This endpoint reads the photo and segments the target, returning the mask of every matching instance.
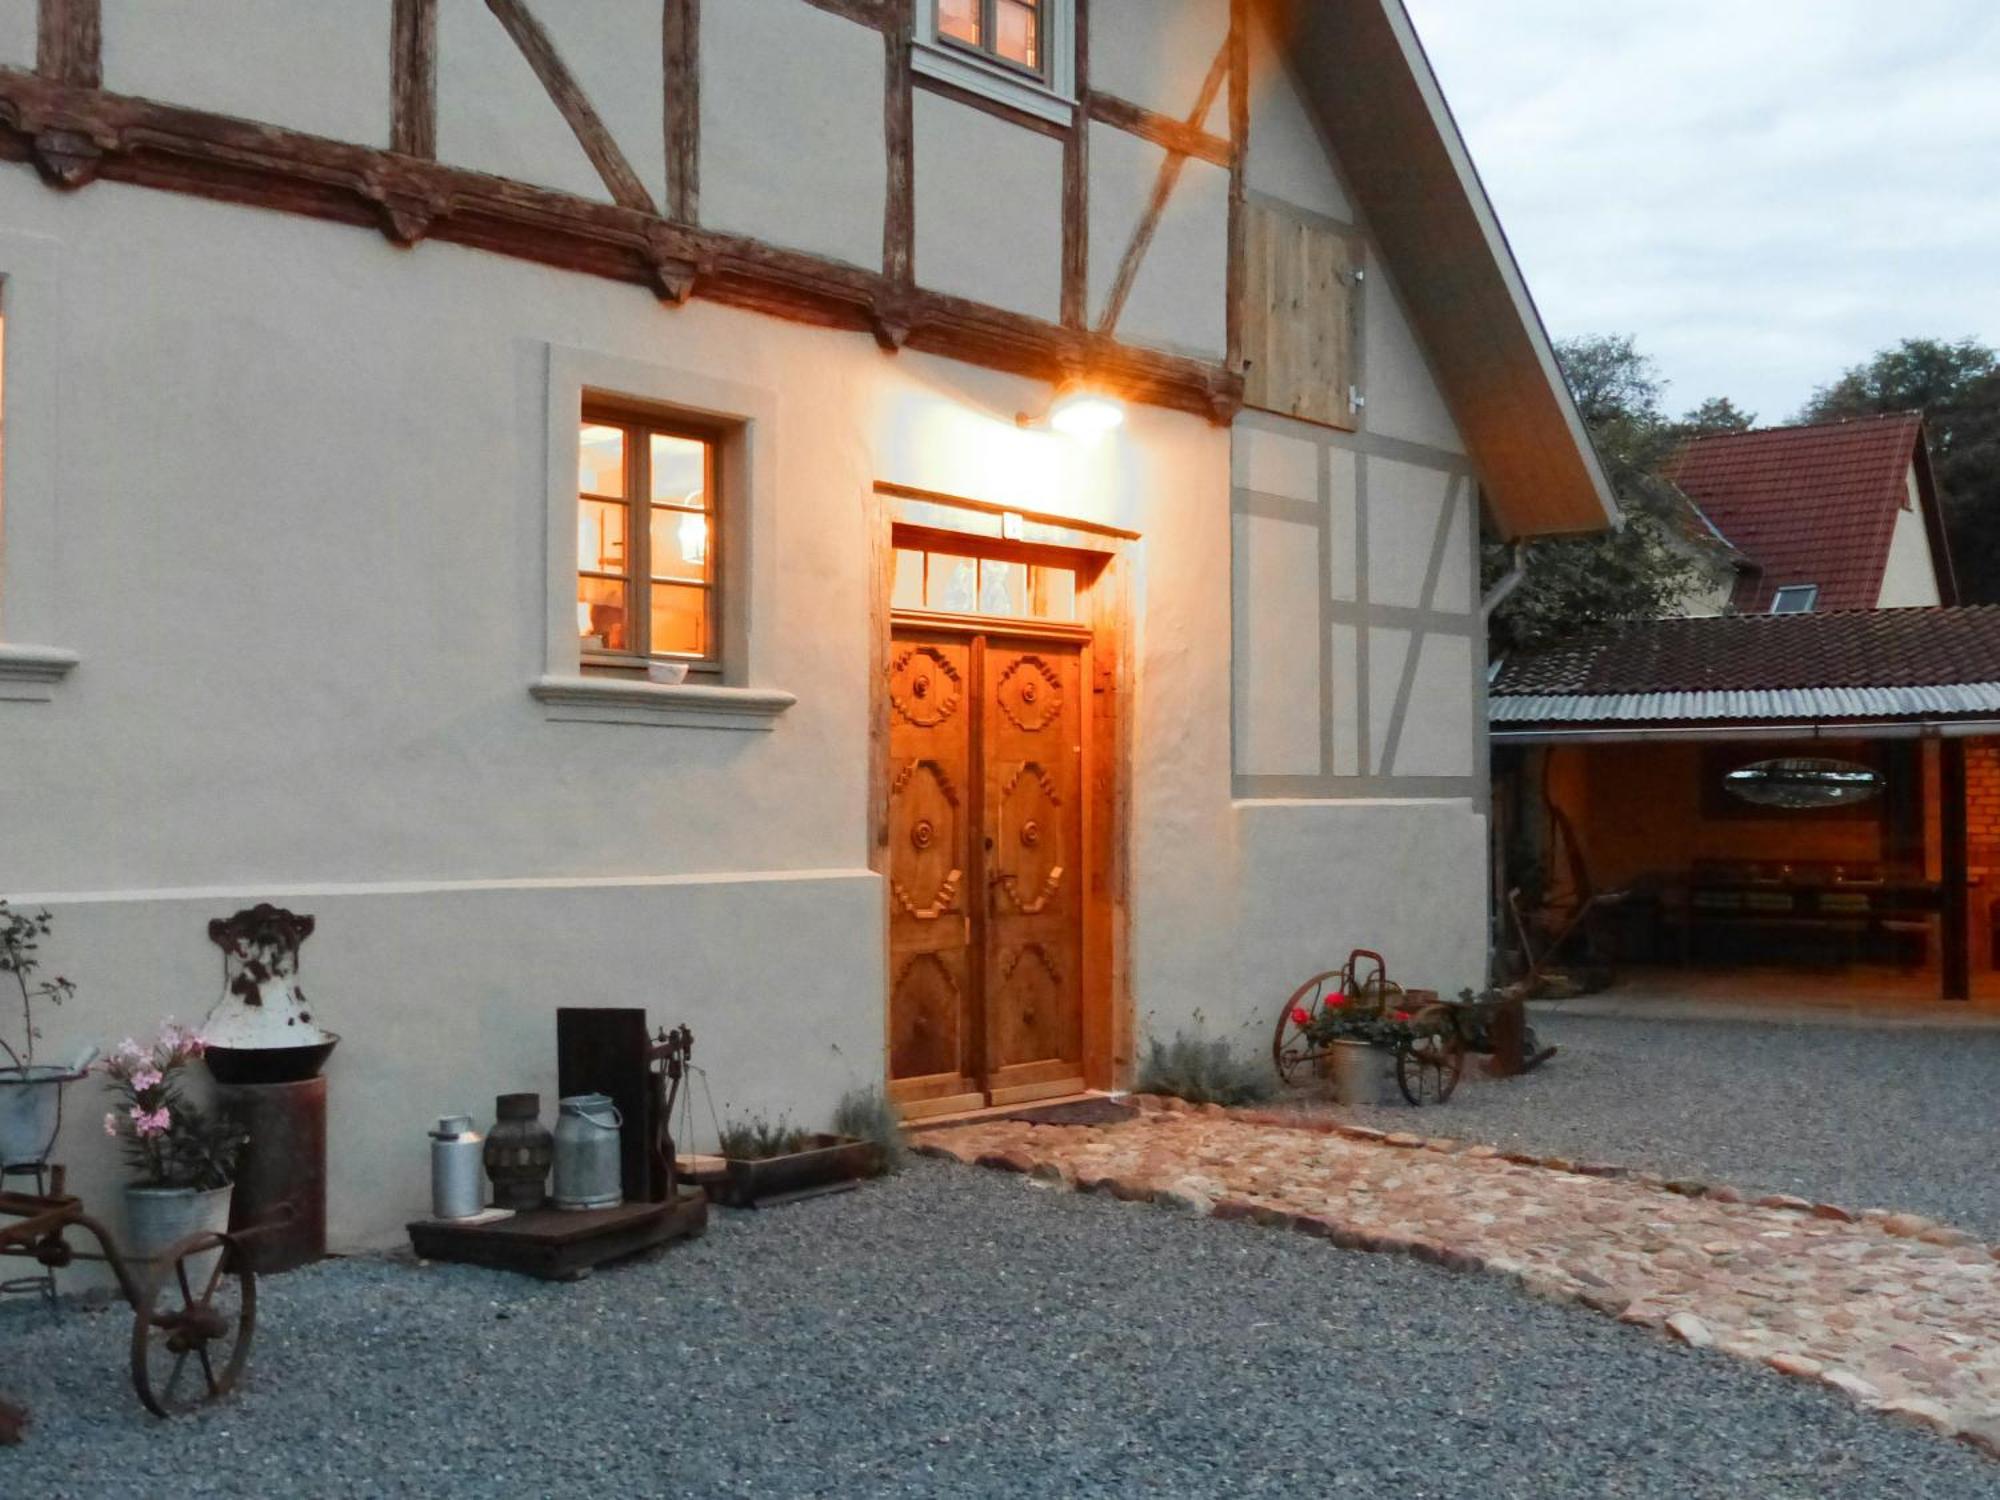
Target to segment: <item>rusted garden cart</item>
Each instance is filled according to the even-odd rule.
[[[1392,1051],[1397,1088],[1411,1105],[1442,1104],[1450,1098],[1463,1074],[1467,1052],[1487,1055],[1492,1075],[1509,1076],[1532,1069],[1554,1055],[1555,1049],[1542,1047],[1527,1021],[1521,989],[1444,1001],[1432,990],[1407,989],[1389,978],[1385,960],[1375,951],[1356,949],[1340,969],[1314,975],[1292,993],[1279,1013],[1273,1039],[1273,1064],[1286,1086],[1297,1086],[1326,1072],[1335,1047],[1344,1042],[1362,1042]]]
[[[65,1194],[62,1168],[55,1167],[46,1194],[0,1193],[0,1256],[28,1257],[53,1270],[82,1260],[107,1264],[134,1313],[130,1350],[130,1378],[140,1400],[153,1414],[169,1418],[225,1396],[236,1385],[248,1359],[256,1322],[256,1283],[238,1236],[214,1231],[191,1234],[163,1252],[147,1276],[133,1269],[102,1224],[86,1212],[80,1199]],[[0,1440],[17,1433],[27,1414],[0,1399]],[[95,1252],[68,1243],[72,1230],[95,1238]]]

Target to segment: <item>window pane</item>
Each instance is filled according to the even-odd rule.
[[[704,656],[710,655],[708,609],[711,594],[706,588],[668,583],[653,583],[651,587],[651,648],[653,653]]]
[[[996,13],[997,35],[994,51],[1001,57],[1039,71],[1040,65],[1038,0],[998,0]]]
[[[577,614],[580,643],[585,650],[627,651],[631,649],[628,632],[627,585],[624,581],[579,577]]]
[[[709,579],[709,518],[704,514],[655,506],[651,513],[649,564],[653,578],[666,578],[700,582]]]
[[[979,613],[1022,617],[1028,613],[1026,597],[1026,564],[985,558],[980,563]]]
[[[1066,568],[1038,567],[1033,570],[1032,612],[1036,617],[1053,621],[1073,621],[1075,617],[1075,572]]]
[[[977,606],[977,562],[971,558],[946,554],[932,553],[927,572],[925,606],[929,609],[959,613],[973,613]]]
[[[706,485],[706,458],[708,445],[700,440],[656,433],[650,434],[651,498],[655,503],[707,508]]]
[[[626,506],[621,503],[609,503],[586,498],[579,501],[578,566],[584,571],[624,574],[627,570]]]
[[[895,556],[895,574],[892,592],[892,608],[922,608],[924,604],[924,574],[925,552],[913,549],[897,549]]]
[[[623,429],[585,422],[580,431],[578,488],[581,492],[617,497],[625,496]]]
[[[941,36],[948,37],[976,46],[980,44],[980,0],[938,0],[938,31]]]

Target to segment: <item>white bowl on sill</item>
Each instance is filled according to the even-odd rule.
[[[647,677],[649,682],[664,685],[682,685],[687,678],[689,669],[687,663],[671,662],[654,662],[647,665]]]

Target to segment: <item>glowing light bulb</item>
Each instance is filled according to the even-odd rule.
[[[1049,411],[1047,422],[1053,430],[1075,437],[1097,437],[1121,427],[1126,417],[1123,404],[1108,395],[1079,386],[1071,386],[1059,393]]]

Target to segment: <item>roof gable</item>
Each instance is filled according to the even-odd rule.
[[[1894,530],[1908,493],[1908,476],[1913,463],[1927,482],[1921,416],[1905,413],[1844,422],[1711,435],[1691,440],[1670,466],[1669,475],[1728,539],[1756,565],[1739,581],[1734,604],[1745,612],[1766,612],[1778,588],[1816,583],[1821,611],[1873,609],[1880,598]],[[1934,501],[1926,484],[1920,486],[1941,594],[1950,602],[1949,568],[1941,553]]]
[[[1372,235],[1384,252],[1476,464],[1495,520],[1506,537],[1589,533],[1605,529],[1617,516],[1611,488],[1558,367],[1551,343],[1401,0],[1263,0],[1290,49],[1310,107],[1318,115]]]

